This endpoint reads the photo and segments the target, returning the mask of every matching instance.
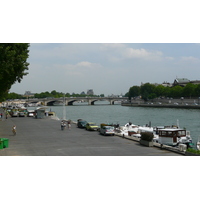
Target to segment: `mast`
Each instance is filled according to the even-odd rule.
[[[65,99],[65,94],[63,97],[63,120],[66,120],[66,112]]]
[[[177,127],[180,128],[179,124],[179,120],[177,118]]]

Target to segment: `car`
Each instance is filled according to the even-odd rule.
[[[12,112],[11,115],[13,117],[18,117],[18,112],[16,111],[17,112]]]
[[[86,127],[87,121],[83,120],[78,120],[77,123],[77,127],[80,128],[85,128]]]
[[[20,117],[25,117],[25,116],[24,112],[19,112],[18,115]]]
[[[102,126],[99,131],[101,133],[99,134],[106,135],[113,135],[114,136],[115,135],[114,128],[113,126]]]
[[[85,127],[87,131],[88,130],[97,130],[98,131],[99,130],[99,126],[97,125],[93,122],[88,122]]]
[[[29,112],[27,116],[30,117],[34,117],[34,113]]]

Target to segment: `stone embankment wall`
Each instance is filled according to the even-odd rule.
[[[200,98],[182,98],[174,99],[170,98],[167,98],[163,99],[156,99],[150,100],[146,102],[144,100],[140,99],[134,99],[130,102],[124,102],[123,101],[122,106],[128,106],[145,107],[162,107],[179,108],[200,108]]]

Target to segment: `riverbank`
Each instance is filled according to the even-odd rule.
[[[85,131],[87,130],[77,128],[75,124],[72,124],[71,130],[67,129],[61,132],[60,125],[60,121],[54,120],[49,118],[47,119],[35,119],[27,117],[21,118],[9,118],[6,120],[0,122],[0,137],[9,139],[9,148],[0,149],[0,155],[3,156],[181,156],[181,155],[167,150],[154,147],[146,147],[141,145],[136,141],[127,140],[120,137],[114,136],[103,136],[98,133],[100,132],[90,131]],[[14,137],[11,130],[13,125],[17,125],[17,135]]]
[[[136,103],[123,103],[120,105],[124,106],[139,107],[145,107],[160,108],[177,108],[192,109],[200,109],[200,105],[192,105],[176,104],[164,104],[148,103],[143,104],[145,103],[138,104]]]

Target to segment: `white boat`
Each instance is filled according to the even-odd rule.
[[[190,132],[185,129],[182,129],[178,127],[169,127],[171,128],[158,129],[157,132],[159,136],[158,141],[161,144],[165,144],[171,146],[178,146],[180,144],[184,144],[188,146],[186,147],[190,147],[190,146],[192,142],[192,139],[190,135]]]
[[[199,136],[197,143],[196,142],[196,147],[199,151],[200,149],[200,138]]]
[[[121,129],[121,134],[129,136],[134,137],[140,138],[141,137],[141,133],[144,132],[149,132],[153,134],[154,136],[153,140],[154,142],[158,142],[158,136],[154,130],[154,128],[146,125],[147,126],[143,126],[135,125],[129,122],[130,123],[125,124],[125,126],[122,126]]]

